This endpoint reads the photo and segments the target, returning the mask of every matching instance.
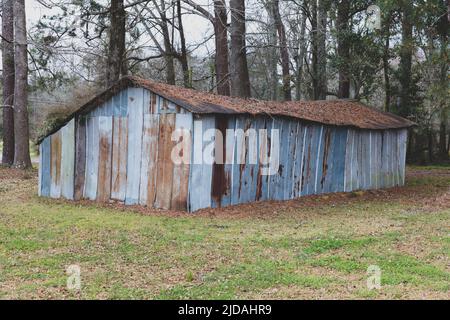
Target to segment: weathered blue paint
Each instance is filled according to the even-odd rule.
[[[139,204],[140,187],[142,141],[143,125],[143,101],[144,89],[140,88],[128,88],[128,146],[127,169],[127,186],[125,204],[130,205]]]
[[[51,176],[50,172],[50,168],[51,164],[50,165],[51,158],[50,141],[51,137],[46,137],[43,141],[41,145],[41,161],[40,165],[41,169],[41,196],[44,197],[49,197],[50,195]]]

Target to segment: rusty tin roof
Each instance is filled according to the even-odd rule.
[[[375,130],[407,128],[415,125],[415,123],[406,119],[390,113],[380,111],[353,100],[290,101],[286,102],[236,98],[214,94],[157,82],[128,75],[120,80],[111,87],[91,100],[69,116],[61,124],[39,139],[38,144],[47,136],[55,132],[77,115],[88,113],[120,91],[128,87],[143,87],[182,107],[195,114],[239,114],[285,116],[325,124],[339,126],[348,126],[363,129],[371,129]]]

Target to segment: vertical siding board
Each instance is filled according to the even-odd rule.
[[[190,174],[189,195],[190,211],[193,211],[204,208],[211,207],[211,190],[212,168],[212,164],[205,163],[203,160],[203,151],[206,146],[212,142],[208,141],[203,141],[203,135],[206,130],[211,129],[215,127],[215,116],[204,116],[199,119],[194,121],[194,136],[192,157],[194,162],[191,166]]]
[[[189,181],[190,163],[182,163],[180,164],[174,164],[174,168],[172,188],[172,199],[171,208],[174,210],[187,210],[188,202],[188,191]],[[175,121],[175,128],[184,131],[183,140],[186,139],[188,140],[182,143],[187,147],[183,149],[183,155],[186,154],[190,155],[192,142],[191,140],[192,134],[193,118],[191,113],[186,114],[177,114]]]
[[[346,192],[353,191],[352,182],[353,157],[353,143],[354,133],[352,129],[348,128],[347,131],[347,139],[345,143],[345,173],[344,192]]]
[[[251,117],[245,117],[243,130],[245,134],[245,138],[242,145],[242,158],[244,162],[240,168],[240,183],[239,198],[238,203],[246,203],[250,201],[252,197],[251,198],[254,165],[250,164],[251,160],[250,157],[252,153],[256,152],[255,137],[251,130],[254,130],[254,119]]]
[[[75,165],[75,119],[72,119],[65,127],[61,129],[61,142],[62,146],[61,161],[61,193],[62,197],[72,200],[74,199],[74,181],[75,173],[74,175]]]
[[[297,127],[296,143],[295,152],[295,162],[293,168],[292,196],[294,198],[300,197],[302,178],[303,159],[304,147],[304,139],[306,127],[304,126],[302,122],[298,122]]]
[[[315,189],[316,175],[317,164],[320,144],[322,127],[317,125],[310,125],[308,129],[309,134],[307,140],[307,149],[305,150],[305,154],[304,179],[304,187],[301,195],[308,195],[313,194]]]
[[[257,195],[257,200],[269,200],[268,188],[270,181],[270,175],[262,175],[263,168],[265,172],[268,173],[270,166],[269,160],[270,160],[271,135],[272,131],[272,126],[273,122],[272,119],[266,117],[262,117],[263,124],[263,129],[265,129],[267,133],[266,141],[259,141],[260,147],[259,151],[260,163],[260,173],[258,179],[260,179],[260,187],[258,187],[259,195]]]
[[[286,173],[283,186],[284,191],[283,192],[283,199],[285,200],[292,199],[293,184],[294,178],[294,170],[296,155],[297,149],[296,151],[299,125],[297,121],[290,119],[289,122],[289,129],[288,133],[289,137],[288,151],[286,165],[285,169]]]
[[[98,176],[97,201],[107,202],[111,197],[111,175],[112,167],[111,163],[112,157],[112,122],[113,116],[103,116],[99,118],[99,163]]]
[[[233,190],[233,169],[235,165],[235,161],[236,155],[235,153],[236,137],[234,133],[236,122],[236,116],[231,116],[227,118],[227,130],[225,140],[225,150],[226,148],[224,159],[224,178],[225,182],[224,189],[224,193],[221,199],[221,206],[223,207],[230,206],[231,202]]]
[[[159,136],[158,145],[157,178],[157,185],[155,205],[158,208],[167,209],[171,208],[173,174],[174,165],[171,156],[171,152],[174,145],[171,140],[171,136],[175,126],[175,114],[161,114],[160,117]]]
[[[399,152],[400,152],[399,160],[400,174],[400,184],[403,186],[405,183],[405,165],[406,159],[407,139],[407,129],[402,129],[400,132]]]
[[[278,185],[280,180],[280,170],[282,166],[283,162],[283,156],[281,148],[284,144],[284,140],[283,129],[284,124],[282,119],[278,117],[274,117],[272,121],[272,134],[276,130],[278,130],[279,136],[279,141],[275,141],[274,136],[271,135],[270,148],[270,152],[271,156],[277,156],[274,153],[276,149],[274,144],[279,143],[279,156],[278,154],[279,164],[275,170],[272,175],[268,176],[268,199],[273,200],[278,200],[278,193],[279,189]]]
[[[127,185],[125,203],[129,205],[139,204],[139,193],[140,182],[142,142],[143,122],[143,105],[144,89],[140,88],[128,88],[128,144],[127,167]]]
[[[76,134],[75,151],[75,167],[74,190],[74,200],[80,200],[83,196],[85,180],[86,158],[86,117],[77,117],[76,122],[76,126],[75,130]]]
[[[157,173],[156,166],[158,150],[159,124],[159,115],[145,114],[144,117],[141,160],[141,169],[140,190],[139,203],[142,205],[148,205],[149,207],[153,207],[155,199],[156,189],[156,179]]]
[[[99,158],[99,150],[98,127],[98,117],[89,117],[87,124],[87,141],[86,164],[85,191],[85,198],[92,200],[95,200],[97,196],[98,174]]]
[[[61,198],[61,146],[62,148],[61,139],[61,129],[51,136],[51,181],[50,196],[53,198]]]
[[[128,124],[127,117],[118,116],[113,118],[113,127],[112,150],[112,160],[111,195],[111,199],[125,202],[127,181],[127,165],[128,143]]]
[[[305,128],[305,140],[303,148],[303,161],[302,174],[301,195],[303,196],[309,194],[309,186],[311,178],[311,158],[314,157],[312,147],[312,138],[313,138],[316,126],[309,124],[307,124]]]
[[[112,99],[113,107],[112,106],[113,110],[112,114],[115,118],[116,117],[121,115],[121,99],[122,91],[114,95]]]
[[[43,158],[42,153],[43,151],[42,142],[39,146],[39,160],[38,177],[38,195],[39,197],[42,196],[42,168]]]
[[[243,170],[245,166],[245,136],[242,134],[240,134],[240,130],[245,132],[245,117],[241,115],[235,117],[235,147],[234,145],[235,160],[234,158],[235,163],[233,167],[232,176],[232,188],[231,203],[232,205],[240,203],[241,194],[242,190],[242,176]]]
[[[41,196],[45,197],[49,197],[50,195],[51,177],[51,137],[46,137],[43,141],[41,145],[42,147],[42,162],[41,160],[40,165],[42,167],[42,171],[41,192]]]
[[[120,96],[121,101],[120,102],[120,116],[125,117],[127,116],[128,112],[128,90],[126,89],[121,91]]]

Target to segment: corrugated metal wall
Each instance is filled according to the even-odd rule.
[[[40,146],[39,195],[48,197],[74,199],[85,198],[100,201],[118,200],[130,205],[137,204],[166,209],[195,211],[202,208],[217,207],[262,200],[285,200],[312,194],[390,187],[404,184],[407,130],[362,130],[309,123],[285,117],[233,115],[221,115],[195,116],[161,97],[141,88],[130,88],[122,91],[88,114],[71,121],[61,130],[45,139]],[[171,154],[176,143],[171,140],[173,129],[187,129],[192,135],[192,142],[184,153],[191,158],[191,164],[176,164],[171,161]],[[224,163],[204,162],[203,155],[213,151],[215,142],[220,140],[217,132],[222,133],[224,149],[214,151],[223,156]],[[279,162],[273,175],[262,175],[266,162],[279,152]],[[279,131],[279,151],[275,142],[278,137],[270,134],[273,128]],[[268,134],[267,144],[261,134],[265,129]],[[244,133],[249,129],[254,129],[250,135]],[[216,133],[208,129],[217,129]]]

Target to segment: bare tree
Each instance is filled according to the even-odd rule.
[[[25,0],[16,0],[14,3],[14,9],[15,47],[15,80],[14,103],[14,118],[15,140],[15,153],[14,166],[21,169],[31,168],[32,167],[29,149],[29,123],[27,106],[28,86],[27,80],[28,76],[27,36],[25,5]]]
[[[246,50],[246,39],[245,0],[230,0],[231,20],[231,59],[230,63],[231,69],[231,95],[239,97],[251,97],[250,83]]]
[[[350,0],[340,0],[337,5],[337,51],[338,55],[343,62],[339,68],[338,80],[339,82],[338,95],[339,98],[350,98],[350,77],[348,65],[350,58],[350,47],[348,39],[350,30],[349,17],[350,19]]]
[[[14,163],[14,111],[13,107],[14,101],[14,84],[15,80],[14,53],[14,31],[13,0],[2,0],[2,10],[3,14],[2,19],[2,48],[3,70],[2,74],[3,94],[3,140],[2,163],[9,166]]]
[[[229,64],[228,42],[227,33],[228,30],[227,25],[227,10],[225,0],[214,0],[214,13],[215,11],[214,26],[215,37],[216,55],[215,63],[217,82],[217,90],[218,94],[229,96],[230,94],[230,87]]]
[[[277,30],[280,44],[280,49],[281,61],[283,80],[283,96],[285,101],[289,101],[292,100],[291,89],[290,63],[290,61],[285,28],[281,18],[279,6],[279,0],[272,0],[272,12],[274,19],[275,26]]]
[[[118,80],[122,76],[127,75],[127,68],[125,56],[126,19],[126,14],[123,0],[111,0],[110,15],[109,42],[109,49],[106,70],[106,83],[108,87]]]

